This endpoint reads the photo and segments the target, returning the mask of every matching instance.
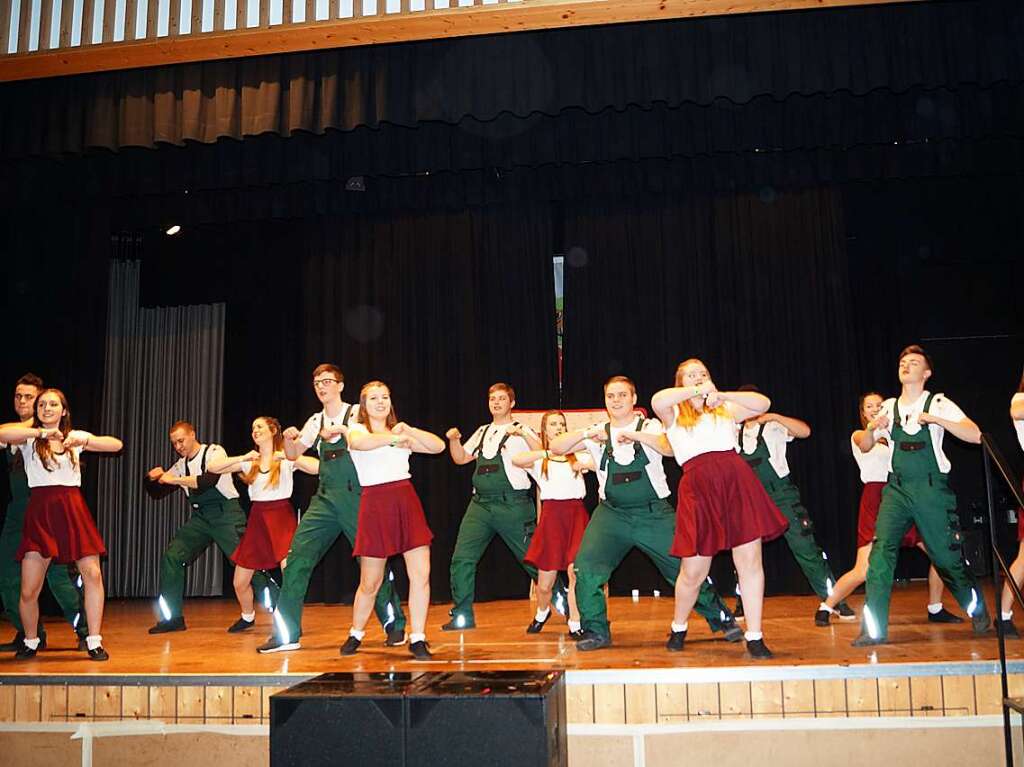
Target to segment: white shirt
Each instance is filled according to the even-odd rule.
[[[866,453],[861,450],[851,434],[850,442],[853,456],[858,466],[862,483],[877,482],[886,482],[888,478],[892,448],[891,443],[876,442],[870,451]]]
[[[526,470],[516,466],[511,462],[511,457],[518,454],[532,449],[524,438],[514,434],[508,440],[502,453],[502,461],[506,475],[513,489],[524,490],[531,488],[530,479]],[[490,459],[495,457],[499,446],[511,423],[498,425],[492,423],[479,427],[463,445],[466,452],[473,454],[483,437],[483,446],[480,455],[485,458]],[[522,428],[534,433],[529,427],[523,426]]]
[[[765,422],[762,436],[769,451],[769,462],[780,479],[790,474],[787,458],[787,444],[793,440],[793,435],[781,424],[774,421]],[[736,424],[740,434],[738,449],[747,455],[753,454],[757,446],[757,436],[760,424],[752,423]]]
[[[315,413],[308,418],[300,432],[299,440],[307,450],[313,446],[320,433],[322,426],[330,427],[343,425],[344,416],[349,407],[348,403],[342,402],[341,408],[337,416],[330,417],[325,410]],[[358,405],[352,405],[348,424],[354,424],[358,412]],[[334,439],[326,441],[330,444],[336,443],[341,439],[340,435]]]
[[[617,464],[626,465],[631,464],[636,456],[635,449],[641,449],[645,451],[648,461],[645,467],[648,478],[658,498],[667,498],[670,494],[663,464],[663,456],[652,448],[640,443],[618,443],[617,438],[620,433],[636,431],[636,419],[631,419],[627,425],[622,427],[611,426],[611,434],[612,456]],[[605,499],[605,486],[608,472],[601,469],[601,463],[605,448],[605,443],[585,438],[583,444],[592,456],[599,485],[599,497]],[[653,434],[663,433],[663,425],[656,419],[649,419],[643,423],[641,431]],[[608,421],[603,421],[588,427],[588,431],[604,431]]]
[[[280,468],[277,487],[268,487],[271,471],[263,472],[258,472],[252,484],[248,485],[248,493],[251,501],[273,501],[290,499],[293,492],[293,476],[295,468],[295,462],[283,458],[280,462]],[[240,464],[239,471],[243,475],[248,473],[252,466],[252,462],[244,461]]]
[[[209,448],[207,455],[207,465],[212,456],[219,452],[222,457],[226,455],[221,447],[213,444],[207,445],[199,443],[197,453],[187,461],[188,469],[187,475],[185,469],[186,463],[184,458],[179,458],[170,469],[171,474],[179,477],[188,476],[199,477],[202,473],[202,459],[205,451]],[[240,495],[235,487],[230,473],[219,475],[215,488],[227,499],[236,499]],[[188,488],[182,487],[187,497],[193,492]]]
[[[1024,450],[1024,420],[1014,420],[1013,424],[1017,434],[1018,440],[1021,446],[1022,450]],[[1011,404],[1021,401],[1024,401],[1024,392],[1017,392],[1011,400]]]
[[[83,447],[67,448],[63,454],[51,454],[50,466],[53,470],[47,471],[35,450],[35,438],[30,437],[25,443],[17,446],[22,452],[29,488],[54,486],[81,487],[80,459]],[[71,452],[77,458],[73,464],[71,460]]]
[[[666,434],[671,445],[677,463],[681,466],[693,458],[705,453],[737,449],[737,432],[735,419],[728,415],[723,416],[710,413],[702,413],[695,424],[687,429],[678,424],[678,406],[673,406],[673,421]]]
[[[369,450],[349,450],[356,469],[360,484],[364,487],[382,484],[411,478],[409,467],[409,458],[412,452],[409,448],[386,445]],[[370,434],[363,424],[350,422],[349,430],[350,434],[357,433]]]
[[[904,432],[911,436],[919,433],[923,427],[918,420],[929,394],[926,389],[915,402],[908,404],[900,403],[899,409],[902,422],[901,426]],[[930,414],[952,421],[962,421],[967,415],[951,400],[940,393],[935,395],[929,410]],[[946,474],[951,470],[951,463],[942,448],[945,429],[937,424],[929,424],[929,430],[934,454],[940,472]],[[882,403],[881,412],[890,419],[890,429],[875,429],[875,439],[882,435],[892,441],[891,429],[896,398],[889,398]],[[892,451],[890,451],[889,471],[892,471]]]
[[[540,500],[559,500],[582,499],[587,493],[582,471],[574,472],[568,461],[558,461],[553,458],[548,461],[547,478],[542,474],[543,459],[539,459],[527,470],[537,483],[540,491]]]

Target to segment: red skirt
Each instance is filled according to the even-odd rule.
[[[60,486],[46,486],[32,488],[25,514],[22,539],[15,555],[16,561],[21,561],[27,552],[37,552],[45,558],[53,559],[56,563],[67,564],[92,555],[106,555],[104,543],[91,514],[78,487]]]
[[[256,501],[252,502],[247,524],[238,546],[230,558],[235,564],[249,569],[260,570],[272,569],[285,559],[297,526],[297,520],[294,508],[288,499],[272,501]]]
[[[858,549],[869,544],[874,540],[877,517],[881,501],[882,491],[886,484],[885,482],[870,482],[864,484],[859,506],[857,544]],[[916,527],[912,526],[901,541],[901,547],[910,548],[916,547],[921,540]]]
[[[427,523],[421,502],[410,480],[401,480],[362,488],[355,542],[352,555],[384,558],[430,544],[434,537]]]
[[[759,539],[767,541],[781,536],[787,530],[788,522],[773,502],[747,463],[733,450],[703,453],[686,462],[678,488],[676,527],[671,553],[677,557],[709,556]]]
[[[543,500],[540,519],[524,558],[525,562],[545,571],[566,571],[576,556],[590,518],[581,499],[570,499],[568,500]]]

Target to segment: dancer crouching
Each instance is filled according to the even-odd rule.
[[[381,381],[371,381],[361,389],[357,422],[348,427],[346,436],[362,490],[354,552],[360,563],[360,583],[354,599],[352,627],[348,638],[339,651],[344,656],[357,652],[365,633],[365,627],[383,579],[388,556],[403,553],[410,584],[409,603],[411,629],[409,650],[417,660],[429,660],[432,656],[426,642],[425,629],[430,593],[430,546],[433,536],[427,524],[422,506],[410,479],[409,458],[411,453],[439,454],[445,450],[445,443],[435,435],[398,421],[393,407],[389,388]]]
[[[730,548],[742,591],[747,622],[745,636],[748,654],[755,660],[773,657],[763,640],[761,624],[764,588],[761,543],[784,534],[788,523],[744,460],[736,452],[736,423],[768,411],[770,400],[757,392],[718,392],[705,365],[698,359],[688,359],[676,368],[675,387],[659,391],[652,400],[653,410],[667,427],[666,435],[676,460],[684,468],[678,491],[675,535],[671,553],[682,558],[682,565],[675,589],[675,613],[667,648],[672,651],[683,650],[688,618],[715,554]]]

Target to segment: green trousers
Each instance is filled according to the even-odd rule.
[[[789,522],[789,526],[785,534],[785,541],[812,588],[821,600],[825,600],[836,581],[825,554],[815,539],[813,524],[801,500],[799,490],[788,478],[763,483],[770,497]]]
[[[450,567],[450,578],[453,606],[450,614],[454,617],[463,616],[469,623],[474,620],[475,581],[477,564],[496,534],[501,538],[531,579],[537,580],[537,569],[523,561],[536,525],[536,506],[532,497],[509,493],[496,496],[474,495],[470,501],[460,525]]]
[[[0,536],[0,599],[3,603],[4,614],[19,632],[23,631],[19,610],[19,603],[21,584],[21,566],[14,558],[22,537],[27,502],[14,501],[9,504]],[[81,611],[81,595],[71,580],[66,565],[51,563],[46,575],[46,580],[65,618],[74,628]]]
[[[287,641],[294,642],[301,636],[301,621],[304,601],[313,569],[341,534],[354,546],[358,519],[359,495],[346,490],[332,491],[321,488],[313,497],[294,534],[283,573],[283,581],[275,619],[275,631],[280,639],[284,640],[284,630],[288,633]],[[376,596],[375,612],[380,623],[387,629],[405,629],[406,619],[401,607],[401,603],[388,572]]]
[[[675,530],[675,512],[666,501],[657,501],[641,507],[613,507],[602,501],[594,510],[575,561],[576,581],[576,597],[583,629],[605,637],[611,636],[603,587],[613,572],[633,547],[638,548],[650,558],[664,578],[674,587],[682,561],[669,553]],[[707,619],[713,630],[718,630],[729,614],[716,591],[706,581],[701,587],[695,610]]]
[[[887,638],[889,609],[894,571],[902,538],[912,525],[916,525],[932,563],[955,598],[968,615],[985,615],[987,610],[983,597],[972,574],[966,568],[962,553],[962,543],[956,497],[949,488],[944,475],[938,474],[910,481],[899,481],[894,476],[883,490],[875,531],[876,536],[870,555],[866,583],[867,597],[862,629],[875,638]]]
[[[161,619],[168,620],[182,616],[185,581],[185,568],[213,542],[227,556],[233,554],[239,543],[246,526],[246,518],[236,498],[213,504],[206,504],[192,511],[190,518],[177,530],[162,557],[160,575]],[[276,584],[260,570],[253,574],[252,587],[259,602],[259,596],[265,588],[270,587],[272,601],[276,599]]]

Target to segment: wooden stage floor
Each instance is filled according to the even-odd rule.
[[[578,652],[566,635],[564,620],[554,615],[541,634],[529,636],[524,631],[534,609],[527,600],[480,603],[477,608],[477,630],[446,633],[438,628],[446,619],[446,605],[431,606],[427,636],[435,657],[431,662],[415,662],[406,647],[384,648],[380,626],[372,624],[359,654],[343,659],[337,649],[346,637],[351,615],[350,606],[307,605],[301,650],[260,656],[255,649],[271,632],[271,616],[260,609],[256,629],[242,634],[227,634],[225,628],[238,617],[235,603],[226,599],[196,599],[186,602],[187,631],[155,636],[145,632],[153,622],[152,604],[144,600],[109,602],[102,636],[112,658],[106,663],[91,663],[73,645],[73,635],[55,618],[47,618],[50,647],[31,661],[15,661],[12,656],[0,657],[0,677],[67,675],[254,675],[259,676],[308,675],[330,671],[475,670],[558,668],[574,670],[683,668],[749,666],[742,643],[730,644],[712,637],[703,619],[693,619],[685,653],[668,653],[663,647],[672,613],[672,598],[642,597],[637,603],[628,597],[610,599],[615,646],[593,653]],[[998,658],[997,636],[974,637],[969,625],[935,625],[926,621],[926,591],[922,583],[894,590],[890,644],[868,650],[850,647],[860,624],[834,622],[830,628],[817,628],[813,623],[816,597],[772,597],[766,603],[765,637],[776,658],[769,664],[786,666],[883,664],[986,661]],[[1008,657],[1024,659],[1024,642],[1009,642]],[[857,594],[849,602],[859,612],[864,598]],[[3,625],[4,639],[11,627]],[[991,609],[992,594],[986,594]]]

